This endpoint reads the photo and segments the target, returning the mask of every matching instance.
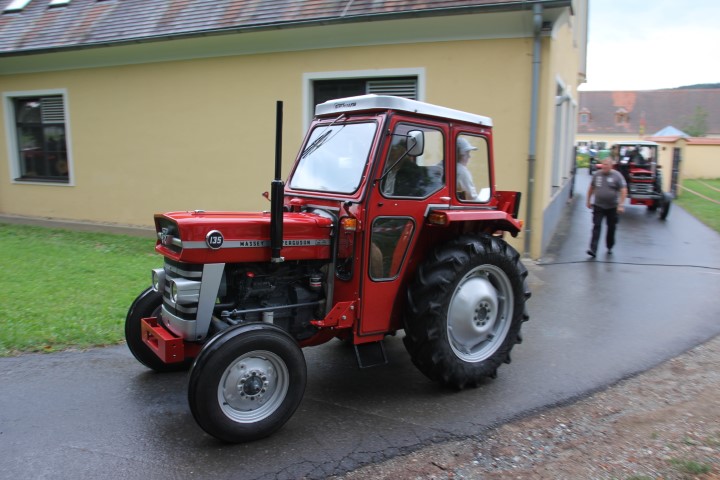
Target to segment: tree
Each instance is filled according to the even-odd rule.
[[[707,121],[708,112],[700,106],[696,106],[695,113],[690,116],[682,116],[683,125],[682,130],[692,137],[704,137],[707,133]]]

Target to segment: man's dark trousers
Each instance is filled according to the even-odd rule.
[[[605,218],[607,226],[606,245],[608,249],[612,249],[615,242],[615,233],[616,225],[618,220],[617,207],[607,208],[602,208],[595,205],[593,207],[593,228],[590,249],[594,252],[596,252],[598,246],[603,218]]]

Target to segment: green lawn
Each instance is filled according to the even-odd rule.
[[[720,233],[720,179],[711,179],[693,180],[687,179],[682,182],[682,186],[679,190],[679,194],[675,202],[704,223]]]
[[[0,357],[24,352],[52,351],[74,347],[80,348],[120,343],[124,338],[124,317],[135,296],[150,284],[150,269],[162,266],[162,258],[154,252],[153,239],[106,234],[97,234],[19,225],[0,224],[0,290],[3,299],[0,303],[0,316],[2,323],[0,330]]]

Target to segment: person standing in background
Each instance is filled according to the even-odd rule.
[[[601,169],[594,174],[591,180],[586,199],[586,207],[593,210],[593,226],[590,247],[587,251],[588,255],[594,258],[596,254],[602,227],[602,220],[606,219],[607,232],[606,237],[606,243],[608,254],[612,254],[612,249],[615,243],[615,232],[618,219],[618,214],[624,211],[624,205],[627,195],[627,186],[624,176],[617,171],[613,169],[613,158],[605,158],[601,165]]]

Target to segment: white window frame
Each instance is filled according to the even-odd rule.
[[[62,187],[75,186],[70,122],[68,93],[66,89],[48,89],[42,90],[3,92],[3,104],[5,115],[5,135],[8,151],[8,160],[11,183],[21,185],[31,185],[58,186]],[[19,98],[31,97],[54,96],[62,96],[65,122],[64,124],[68,170],[68,182],[45,182],[29,180],[19,180],[21,173],[21,168],[17,141],[16,118],[14,99]]]
[[[302,84],[303,106],[302,110],[303,120],[303,132],[307,131],[311,120],[314,116],[313,91],[313,82],[320,80],[359,79],[370,80],[376,78],[401,77],[409,77],[413,76],[417,78],[417,100],[421,101],[425,101],[425,95],[426,75],[425,68],[419,67],[417,68],[378,69],[366,70],[355,70],[324,72],[311,72],[303,74]]]
[[[552,198],[562,190],[562,188],[569,179],[569,173],[572,169],[574,134],[577,130],[577,103],[574,99],[565,82],[556,77],[556,90],[560,95],[556,96],[553,148],[549,197]]]

